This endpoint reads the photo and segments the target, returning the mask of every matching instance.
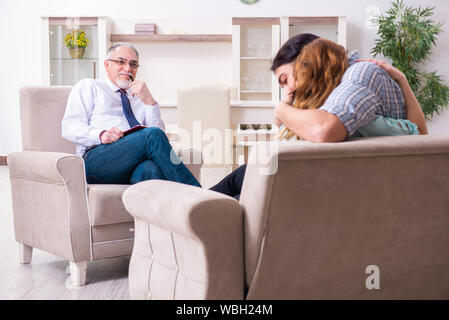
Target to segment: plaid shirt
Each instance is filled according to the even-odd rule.
[[[334,90],[320,109],[336,115],[345,126],[349,136],[353,135],[358,129],[363,127],[380,115],[395,119],[406,119],[406,113],[402,91],[397,83],[380,67],[373,63],[367,62],[361,62],[355,63],[355,59],[359,59],[359,52],[355,50],[350,53],[348,57],[349,61],[349,67],[345,72],[340,83]]]

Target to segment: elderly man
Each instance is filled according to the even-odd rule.
[[[78,82],[72,90],[68,99],[66,111],[62,123],[62,136],[66,139],[75,143],[77,154],[83,157],[85,162],[87,181],[91,183],[122,184],[135,183],[146,180],[153,179],[168,180],[197,186],[201,186],[198,182],[173,151],[164,132],[165,126],[161,118],[159,107],[149,90],[145,82],[136,80],[139,56],[137,50],[129,43],[117,43],[110,48],[104,64],[107,74],[107,79],[103,80],[95,79],[84,79]],[[133,127],[142,129],[129,134],[126,131]]]

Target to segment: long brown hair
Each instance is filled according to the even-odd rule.
[[[300,109],[317,109],[321,107],[334,89],[338,86],[344,73],[348,67],[348,59],[344,48],[336,43],[322,38],[318,38],[304,47],[301,53],[296,60],[294,69],[295,89],[293,93],[294,97],[293,106]],[[287,139],[294,135],[290,130],[282,139]],[[286,130],[284,129],[280,136],[283,136]]]

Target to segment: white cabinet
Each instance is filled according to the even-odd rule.
[[[279,86],[274,75],[270,70],[273,59],[279,49],[280,39],[280,31],[279,18],[232,18],[233,74],[233,85],[238,89],[238,97],[240,101],[279,101]]]
[[[43,68],[42,72],[43,76],[42,80],[44,85],[73,85],[80,80],[84,78],[99,78],[105,76],[103,66],[103,62],[106,57],[107,50],[110,44],[110,20],[106,17],[41,17],[41,24],[43,39],[42,44]],[[83,57],[74,58],[70,55],[70,51],[64,40],[67,35],[74,31],[80,32],[82,29],[89,41],[84,53]]]
[[[257,101],[271,101],[275,103],[280,100],[281,94],[280,87],[276,78],[271,70],[272,61],[281,46],[290,38],[301,33],[312,33],[340,44],[346,48],[346,17],[291,17],[269,18],[232,18],[233,82],[233,86],[237,87],[239,101],[254,101],[257,105]]]
[[[346,17],[296,17],[232,18],[232,35],[223,33],[217,34],[155,35],[111,34],[111,19],[107,17],[42,17],[42,72],[44,85],[72,85],[83,78],[106,78],[103,62],[108,49],[112,42],[122,41],[139,42],[172,42],[175,46],[179,46],[179,42],[227,42],[232,40],[232,86],[237,88],[237,100],[254,104],[271,102],[275,104],[281,98],[281,91],[276,78],[271,70],[272,61],[282,44],[296,34],[308,32],[337,42],[346,48]],[[90,42],[82,59],[72,59],[64,41],[65,36],[75,29],[85,31]]]
[[[338,43],[346,48],[346,17],[342,16],[331,16],[327,17],[280,17],[281,35],[281,44],[285,43],[290,38],[301,33],[311,33]]]

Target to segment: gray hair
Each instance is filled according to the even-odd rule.
[[[139,55],[137,49],[131,44],[127,42],[119,42],[114,44],[108,49],[107,58],[111,58],[112,53],[116,48],[121,47],[128,47],[132,49],[133,49],[136,54],[136,55],[138,59]]]

